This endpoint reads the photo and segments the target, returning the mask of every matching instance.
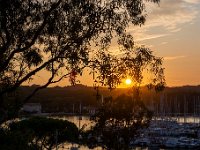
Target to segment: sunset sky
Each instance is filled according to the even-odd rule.
[[[192,85],[196,85],[200,84],[200,37],[200,0],[162,0],[159,7],[155,5],[150,7],[149,12],[150,12],[147,19],[146,25],[141,28],[140,32],[134,33],[139,37],[138,41],[150,46],[156,53],[158,55],[164,57],[164,67],[166,68],[165,72],[167,84],[169,86]]]
[[[144,26],[140,27],[130,26],[128,31],[133,35],[135,40],[137,44],[143,44],[151,48],[157,56],[160,56],[164,58],[164,62],[166,81],[168,86],[196,85],[200,85],[200,0],[161,0],[161,3],[159,5],[151,3],[148,3],[147,8],[147,20]],[[91,85],[93,84],[92,79],[88,74],[89,73],[84,73],[80,80],[82,84]],[[45,73],[40,73],[34,81],[36,85],[43,82],[45,78]],[[65,80],[56,85],[65,86],[69,85],[69,81]],[[112,45],[111,49],[115,49],[116,45]]]

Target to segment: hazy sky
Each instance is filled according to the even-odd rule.
[[[149,10],[149,16],[147,19],[146,25],[142,27],[141,32],[135,33],[141,38],[137,38],[142,42],[148,45],[160,56],[164,57],[164,63],[167,85],[171,86],[188,85],[196,85],[200,84],[200,0],[161,0],[160,6],[158,8],[156,5],[152,6]]]
[[[135,27],[130,26],[129,31],[134,37],[136,43],[146,45],[152,49],[156,55],[164,58],[164,63],[166,80],[168,86],[194,85],[200,85],[200,0],[161,0],[161,2],[159,5],[150,3],[146,6],[147,8],[147,20],[144,26],[140,27]],[[86,72],[80,79],[82,84],[92,85],[92,79]],[[40,73],[35,81],[36,85],[42,83],[45,79],[45,73]],[[64,86],[69,85],[68,81],[64,80],[58,85]],[[113,44],[113,49],[115,46]]]

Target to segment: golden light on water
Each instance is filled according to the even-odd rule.
[[[132,83],[131,79],[126,79],[125,81],[126,85],[130,85]]]

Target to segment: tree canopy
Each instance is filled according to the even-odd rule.
[[[107,1],[97,0],[89,1],[91,0],[54,0],[50,1],[38,0],[33,1],[29,0],[6,0],[8,1],[1,0],[0,3],[0,72],[0,82],[3,90],[1,90],[1,95],[9,91],[13,91],[23,83],[31,78],[40,71],[45,69],[51,73],[46,85],[60,80],[73,72],[80,74],[85,67],[102,67],[101,60],[110,59],[107,55],[109,53],[108,49],[114,37],[116,37],[122,51],[132,51],[134,47],[133,37],[127,33],[127,27],[131,24],[136,25],[140,25],[144,24],[146,14],[144,13],[145,7],[145,2],[141,0],[111,0]],[[159,0],[152,0],[158,4]],[[55,76],[60,77],[55,80]],[[100,74],[105,72],[101,70]],[[142,53],[147,51],[139,51]],[[133,53],[139,53],[137,51]]]
[[[92,118],[96,123],[94,127],[92,127],[92,129],[85,133],[87,135],[83,136],[87,139],[88,137],[90,137],[92,141],[87,143],[87,140],[86,141],[87,145],[90,145],[94,147],[97,146],[102,145],[106,147],[108,149],[130,149],[129,145],[131,140],[135,140],[139,134],[139,129],[142,129],[148,126],[151,120],[152,114],[145,106],[143,102],[139,100],[134,98],[133,96],[129,96],[124,94],[125,95],[121,95],[115,99],[112,99],[112,97],[106,97],[94,116]],[[100,138],[102,142],[99,142],[98,138]]]
[[[114,88],[120,83],[122,78],[130,75],[137,85],[141,84],[144,69],[147,69],[153,75],[150,86],[158,88],[163,86],[165,83],[162,65],[162,58],[154,56],[151,50],[145,47],[136,47],[133,36],[127,32],[127,28],[131,25],[140,26],[144,24],[146,19],[145,8],[145,2],[159,3],[159,0],[110,0],[106,1],[98,0],[35,0],[0,0],[0,105],[3,106],[3,98],[6,93],[15,91],[20,85],[34,78],[40,71],[45,70],[50,73],[45,84],[35,89],[31,95],[25,100],[27,100],[40,89],[46,87],[50,84],[58,82],[64,78],[69,77],[72,84],[75,84],[76,80],[75,76],[81,75],[85,68],[89,68],[94,77],[95,81],[104,86],[108,86],[110,89]],[[122,55],[116,55],[108,49],[113,42],[115,38]]]

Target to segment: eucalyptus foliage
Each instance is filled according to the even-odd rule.
[[[154,87],[158,89],[162,88],[165,83],[162,65],[162,59],[153,55],[150,49],[143,47],[136,47],[133,36],[129,33],[127,29],[130,25],[135,26],[140,26],[144,24],[146,19],[145,6],[147,2],[159,3],[159,0],[68,0],[0,0],[0,111],[6,117],[6,111],[3,107],[7,93],[15,91],[22,84],[31,80],[40,72],[44,70],[48,72],[46,83],[35,89],[24,101],[28,101],[37,91],[49,85],[60,81],[64,78],[69,78],[72,84],[76,83],[76,76],[81,75],[84,69],[89,68],[94,77],[95,81],[100,85],[107,86],[111,89],[115,88],[125,76],[130,76],[134,82],[136,86],[141,86],[145,70],[148,70],[152,75],[149,87]],[[122,55],[117,55],[109,49],[114,40],[116,41]]]
[[[137,68],[140,62],[140,61],[144,62],[154,61],[145,48],[143,51],[133,51],[134,47],[134,41],[132,36],[127,31],[127,27],[130,25],[144,25],[146,14],[144,13],[145,7],[145,1],[139,0],[110,0],[106,1],[100,0],[52,0],[48,1],[42,0],[0,0],[0,82],[3,89],[1,91],[1,95],[9,91],[13,91],[23,83],[30,79],[39,72],[44,69],[50,72],[49,79],[46,86],[57,81],[61,78],[67,77],[73,71],[80,75],[85,67],[93,67],[98,68],[97,71],[104,77],[98,78],[107,85],[113,87],[115,82],[119,83],[118,78],[111,75],[108,76],[109,72],[105,71],[105,61],[111,57],[108,50],[113,38],[117,39],[119,45],[124,53],[133,53],[137,55],[137,60],[126,60],[125,67],[131,67],[138,75]],[[115,79],[117,78],[117,81],[109,81],[111,76]],[[157,3],[160,1],[158,0],[152,0],[152,2]],[[147,58],[149,54],[151,58]],[[124,60],[124,58],[120,58],[120,60]],[[154,67],[156,69],[156,62]],[[139,76],[136,80],[139,80]]]

